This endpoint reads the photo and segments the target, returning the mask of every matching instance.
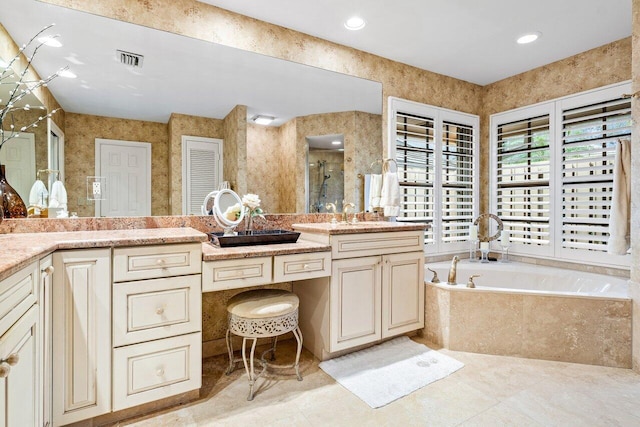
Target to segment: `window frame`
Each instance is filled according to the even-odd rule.
[[[397,112],[412,114],[433,119],[434,123],[434,145],[435,167],[433,188],[434,192],[433,222],[429,225],[433,228],[434,243],[425,244],[425,254],[452,254],[468,251],[469,245],[468,241],[450,242],[444,243],[442,234],[443,226],[443,199],[442,170],[443,148],[443,128],[444,122],[453,123],[471,127],[472,131],[473,150],[472,159],[472,185],[471,189],[473,194],[472,215],[473,220],[478,216],[479,208],[479,188],[480,142],[479,116],[394,97],[389,97],[388,104],[388,139],[387,158],[396,159],[396,116]],[[402,217],[397,217],[398,222],[402,222]]]
[[[541,111],[549,111],[550,155],[549,199],[550,203],[549,223],[550,237],[550,245],[534,248],[512,242],[510,249],[511,254],[583,263],[629,269],[631,257],[627,255],[613,255],[606,252],[567,248],[562,247],[562,228],[563,216],[562,193],[563,111],[583,107],[604,102],[621,97],[623,93],[629,93],[631,89],[631,81],[625,81],[527,106],[491,115],[490,120],[489,139],[490,151],[490,176],[489,205],[492,212],[497,212],[497,131],[499,126],[520,119],[524,119],[538,116]]]

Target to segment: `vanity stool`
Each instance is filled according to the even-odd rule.
[[[298,313],[299,299],[294,293],[283,290],[271,289],[259,289],[240,293],[230,299],[227,306],[228,316],[228,328],[226,334],[226,342],[229,355],[229,367],[227,371],[227,376],[235,369],[236,363],[242,360],[249,380],[249,394],[247,400],[253,400],[253,390],[256,379],[265,372],[268,364],[264,358],[266,353],[271,352],[271,360],[274,360],[277,337],[291,331],[297,340],[297,349],[295,363],[289,366],[272,366],[276,368],[294,368],[298,381],[302,380],[299,370],[299,362],[302,346],[302,334],[298,326]],[[258,338],[272,338],[272,345],[270,349],[266,350],[258,361],[262,366],[262,371],[257,375],[254,370],[254,354]],[[231,334],[242,337],[242,358],[234,359]],[[249,360],[247,360],[246,349],[247,340],[252,340]]]

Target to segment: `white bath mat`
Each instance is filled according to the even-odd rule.
[[[464,364],[452,358],[413,341],[407,337],[403,336],[375,346],[334,359],[328,360],[320,363],[318,366],[338,382],[373,408],[382,407],[430,383],[441,379],[462,368]]]

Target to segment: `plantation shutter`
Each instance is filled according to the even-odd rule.
[[[509,230],[513,242],[527,245],[548,246],[550,241],[550,119],[549,114],[537,116],[497,125],[496,194],[497,214],[503,221],[505,229]]]
[[[609,215],[613,185],[613,170],[617,140],[621,137],[628,137],[631,133],[631,103],[629,99],[616,99],[596,104],[562,111],[562,248],[606,252],[607,248]]]
[[[442,193],[442,239],[444,243],[459,242],[466,242],[468,238],[469,225],[474,221],[474,179],[474,127],[469,125],[451,122],[444,120],[442,127],[442,155],[441,159]]]
[[[401,212],[398,218],[405,222],[422,222],[433,223],[435,218],[435,190],[436,166],[435,121],[434,117],[426,117],[397,111],[395,118],[395,156],[398,166],[398,173],[401,195]],[[425,245],[435,243],[434,236],[434,227],[425,231]]]
[[[215,139],[188,137],[183,137],[183,209],[184,215],[201,215],[201,207],[205,197],[212,191],[218,189],[222,179],[222,141]]]

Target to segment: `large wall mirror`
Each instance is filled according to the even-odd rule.
[[[33,62],[40,75],[49,75],[67,64],[77,76],[76,80],[59,78],[50,84],[50,90],[66,114],[50,138],[45,126],[42,136],[35,135],[36,170],[48,168],[52,159],[56,169],[64,169],[63,179],[68,192],[69,210],[84,216],[95,215],[95,203],[87,198],[87,177],[96,175],[95,140],[102,139],[151,143],[152,186],[151,215],[182,214],[183,187],[181,137],[185,135],[223,140],[223,177],[237,193],[259,193],[267,213],[305,212],[308,208],[305,184],[307,180],[306,136],[344,134],[343,196],[348,202],[360,203],[362,183],[358,181],[359,165],[367,165],[382,156],[382,88],[380,83],[265,56],[32,0],[3,0],[2,22],[12,42],[22,45],[44,26],[56,22],[53,33],[60,34],[61,48],[41,48]],[[254,120],[258,116],[274,117],[273,122],[265,127]],[[56,142],[55,135],[64,137],[64,153]],[[200,186],[203,196],[215,188]],[[140,68],[122,62],[139,62]],[[137,59],[129,54],[142,54]]]

